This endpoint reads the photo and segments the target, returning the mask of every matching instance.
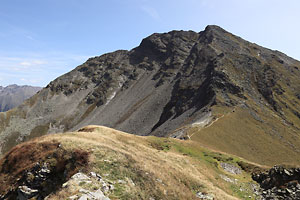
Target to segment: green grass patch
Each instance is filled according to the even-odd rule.
[[[103,152],[94,152],[94,155],[96,155],[94,166],[95,172],[100,174],[103,178],[112,182],[115,182],[115,188],[110,196],[113,199],[148,199],[153,196],[156,199],[162,199],[163,195],[162,191],[158,188],[153,175],[142,170],[130,156],[121,154],[116,152],[109,152],[111,153]],[[128,182],[124,184],[118,183],[119,179]],[[110,161],[111,158],[116,158],[117,156],[118,160]]]
[[[150,145],[150,146],[154,148],[155,149],[163,151],[169,151],[171,148],[171,143],[168,139],[164,138],[151,137],[150,141],[149,139]]]

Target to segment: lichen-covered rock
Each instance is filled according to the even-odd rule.
[[[197,192],[196,197],[200,199],[207,200],[214,200],[214,196],[213,195],[201,192]]]
[[[101,190],[98,190],[94,192],[92,192],[85,190],[80,190],[81,193],[85,193],[77,200],[110,200],[109,198],[105,196]]]
[[[220,166],[226,171],[232,174],[241,174],[241,169],[238,167],[228,163],[222,163],[224,162],[220,163]]]
[[[69,197],[70,200],[109,200],[109,198],[105,195],[108,194],[114,190],[114,185],[105,180],[98,174],[94,172],[90,172],[89,175],[84,174],[84,173],[79,172],[75,174],[74,174],[67,182],[63,184],[63,188],[67,188],[70,193],[72,193],[76,192],[77,193]],[[90,189],[91,188],[94,190],[87,189],[84,187],[88,185]]]
[[[30,199],[38,195],[39,193],[39,191],[35,189],[32,189],[26,186],[19,186],[17,191],[18,195],[17,198],[19,200],[25,200]]]

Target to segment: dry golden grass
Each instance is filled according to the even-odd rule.
[[[227,113],[224,117],[220,117],[218,121],[215,121],[214,125],[203,129],[199,129],[195,128],[191,129],[189,134],[193,135],[192,140],[199,142],[203,146],[220,151],[229,153],[246,159],[250,161],[264,165],[272,166],[276,164],[281,164],[300,165],[300,159],[299,155],[292,146],[300,146],[300,135],[294,134],[292,130],[284,126],[281,121],[274,115],[270,116],[263,113],[265,112],[256,108],[259,115],[264,121],[264,123],[256,121],[250,114],[247,109],[237,107],[234,112],[227,110],[223,112]],[[222,108],[216,108],[215,113],[222,113]],[[272,131],[271,125],[274,127]],[[274,130],[278,130],[275,133]]]
[[[103,175],[107,166],[103,164],[103,160],[111,163],[115,163],[114,169],[118,169],[121,173],[112,175],[107,178],[131,180],[135,183],[135,186],[129,185],[122,189],[126,195],[111,194],[110,199],[148,199],[151,197],[162,199],[197,199],[195,193],[199,191],[215,195],[215,199],[237,199],[236,194],[228,183],[218,178],[222,170],[216,167],[217,163],[213,161],[210,163],[196,156],[202,154],[198,144],[192,141],[180,141],[173,139],[136,136],[105,127],[93,126],[88,126],[74,133],[58,134],[44,137],[39,140],[44,141],[48,141],[49,137],[53,140],[60,141],[64,148],[71,150],[75,148],[82,149],[91,153],[90,164],[90,170],[95,171]],[[178,151],[177,146],[179,149],[183,146],[187,153]],[[62,194],[66,194],[66,191],[60,191],[57,195],[61,197]],[[249,176],[244,174],[242,179],[246,176],[248,177],[243,181],[250,181]],[[194,148],[198,148],[194,153]],[[57,198],[54,194],[53,199]]]
[[[107,194],[111,199],[148,199],[152,198],[159,199],[198,199],[195,194],[198,192],[208,193],[213,195],[215,199],[246,199],[249,195],[253,195],[248,186],[252,182],[250,174],[245,172],[239,175],[233,175],[226,172],[220,167],[220,162],[227,162],[237,166],[239,161],[243,161],[242,159],[226,154],[209,150],[199,146],[199,143],[192,141],[184,141],[168,138],[160,138],[151,136],[147,137],[132,135],[106,127],[96,126],[88,126],[81,129],[77,132],[72,132],[61,134],[54,134],[41,137],[17,146],[13,151],[7,154],[5,158],[18,150],[34,144],[37,147],[43,147],[43,144],[53,144],[56,149],[59,141],[59,146],[67,152],[87,152],[88,165],[82,169],[85,173],[93,171],[101,175],[105,180],[113,183],[115,187],[113,191]],[[91,184],[84,184],[79,186],[74,183],[72,187],[62,188],[50,195],[48,199],[65,199],[78,193],[80,187],[90,190],[101,188],[99,184],[94,182]],[[43,160],[43,155],[48,155],[55,149],[53,148],[46,148],[46,150],[41,149],[41,154],[35,151],[39,160]],[[229,178],[239,180],[236,184],[225,182],[219,175],[225,175]],[[27,164],[21,170],[27,166],[31,166],[30,160],[26,160]],[[240,187],[246,188],[247,192],[240,192]],[[123,180],[127,184],[119,184],[118,180]],[[25,160],[28,155],[24,154],[21,160]],[[35,164],[38,159],[34,159]],[[13,178],[10,183],[12,184]]]

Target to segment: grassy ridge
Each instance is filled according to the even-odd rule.
[[[170,138],[144,137],[128,134],[108,128],[95,126],[89,126],[78,132],[50,135],[39,138],[33,141],[40,142],[59,141],[60,145],[68,152],[77,150],[89,152],[89,162],[88,167],[83,170],[87,172],[92,171],[97,173],[104,177],[108,182],[113,183],[115,188],[107,195],[112,199],[148,199],[152,198],[159,199],[197,199],[196,194],[198,192],[211,195],[218,199],[249,199],[249,196],[254,199],[252,188],[253,183],[249,172],[244,171],[240,174],[232,174],[226,171],[221,167],[220,163],[227,163],[233,166],[240,168],[240,163],[249,166],[247,162],[240,158],[222,153],[209,150],[199,146],[198,142],[188,141],[182,141]],[[63,199],[78,193],[78,189],[63,188],[52,194],[50,199]],[[83,183],[79,186],[85,189],[92,190],[100,186],[93,183]]]

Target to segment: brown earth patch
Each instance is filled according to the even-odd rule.
[[[18,187],[24,185],[40,191],[39,196],[42,198],[59,189],[63,183],[80,170],[88,166],[89,153],[80,149],[69,150],[65,150],[60,143],[54,140],[47,142],[38,142],[34,140],[16,146],[0,160],[0,197],[4,197],[6,199],[15,199],[17,196],[17,191]],[[49,172],[45,180],[43,180],[38,184],[35,183],[40,180],[28,180],[28,173],[34,174],[39,172],[40,168],[45,165],[48,166]]]

